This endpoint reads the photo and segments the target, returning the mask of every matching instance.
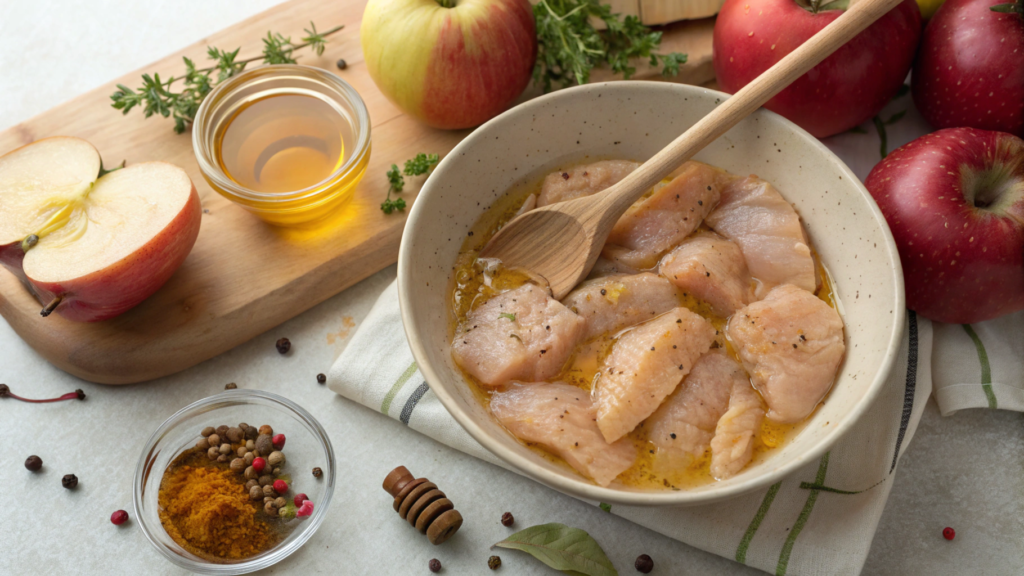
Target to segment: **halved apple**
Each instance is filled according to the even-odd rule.
[[[54,311],[73,321],[97,321],[107,319],[131,309],[161,287],[185,260],[197,237],[202,216],[198,192],[183,169],[163,162],[145,162],[102,174],[99,152],[86,141],[71,137],[54,137],[38,141],[0,157],[0,262],[29,285],[44,306],[43,317]]]

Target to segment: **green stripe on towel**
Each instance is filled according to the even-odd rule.
[[[981,384],[987,400],[989,408],[996,409],[998,404],[991,385],[991,369],[986,349],[980,338],[969,324],[963,324],[962,326],[975,345],[981,367]]]
[[[812,511],[820,490],[811,490],[808,496],[807,500],[796,521],[791,529],[783,546],[776,569],[776,576],[785,576],[787,570],[791,552],[797,538],[804,527]],[[815,484],[820,485],[824,483],[830,452],[827,452],[821,459],[815,480]]]
[[[417,370],[417,365],[414,360],[410,365],[399,377],[385,396],[381,406],[381,412],[387,416],[390,408],[390,407],[395,397],[406,383]]]
[[[747,529],[737,549],[735,558],[737,562],[745,563],[747,551],[752,540],[755,534],[767,513],[781,486],[781,481],[772,485],[768,490],[759,508]]]

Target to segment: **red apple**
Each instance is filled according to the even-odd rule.
[[[921,21],[919,9],[914,0],[906,0],[769,101],[764,107],[791,120],[815,136],[821,138],[849,130],[876,115],[898,91],[911,67],[920,35]],[[726,0],[717,18],[713,35],[713,63],[719,85],[727,92],[735,93],[841,15],[845,9],[828,9],[841,2],[825,3],[815,11],[816,2],[807,3],[802,0]]]
[[[912,95],[917,108],[927,121],[940,128],[966,126],[989,130],[998,130],[1024,137],[1024,17],[1016,13],[999,13],[990,9],[1010,0],[947,0],[926,27],[912,77]]]
[[[166,282],[188,255],[197,237],[202,216],[198,194],[187,174],[181,168],[162,162],[141,163],[101,175],[100,155],[92,145],[78,138],[56,137],[41,140],[0,157],[0,262],[27,283],[45,306],[43,316],[55,311],[69,320],[96,321],[116,316],[139,304]]]
[[[972,323],[992,319],[1024,308],[1024,140],[1006,133],[966,128],[953,128],[939,131],[919,138],[897,149],[874,167],[865,182],[888,222],[898,247],[904,273],[908,308],[930,319],[951,323]]]
[[[447,129],[467,128],[479,125],[508,108],[529,83],[536,55],[536,30],[531,8],[528,0],[370,0],[364,12],[360,31],[363,52],[369,73],[380,90],[399,108],[430,126]]]

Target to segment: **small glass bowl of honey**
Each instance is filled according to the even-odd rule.
[[[335,75],[322,69],[298,65],[267,65],[243,72],[217,86],[202,103],[193,121],[193,148],[203,176],[214,190],[269,223],[283,226],[308,225],[334,214],[344,202],[351,198],[368,165],[371,146],[369,115],[362,99],[350,85]]]

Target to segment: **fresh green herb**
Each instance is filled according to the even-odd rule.
[[[902,119],[906,112],[905,110],[894,114],[887,120],[883,121],[881,117],[877,115],[872,118],[880,139],[880,154],[883,159],[887,156],[888,152],[886,126],[890,125]]]
[[[1021,14],[1024,18],[1024,2],[1018,1],[1016,2],[1011,2],[990,7],[991,11],[1002,13],[1014,13]]]
[[[269,31],[263,41],[264,45],[262,55],[236,61],[240,48],[229,52],[215,47],[207,47],[207,57],[216,64],[205,68],[197,68],[193,60],[184,57],[185,74],[164,81],[158,74],[142,74],[142,87],[133,89],[121,84],[117,85],[118,90],[111,95],[112,106],[126,114],[136,106],[140,107],[147,118],[154,115],[174,118],[174,131],[180,134],[192,123],[202,101],[216,85],[244,70],[247,64],[259,60],[264,64],[295,64],[294,51],[307,47],[318,55],[322,55],[327,41],[326,37],[344,28],[339,26],[322,33],[318,32],[311,21],[310,29],[305,29],[306,34],[297,45],[290,38]],[[183,80],[182,90],[178,92],[171,90],[171,85]]]
[[[400,172],[398,166],[393,164],[386,174],[389,182],[389,187],[386,199],[381,205],[381,210],[386,214],[390,214],[395,210],[403,211],[407,205],[403,198],[390,199],[392,192],[397,194],[403,191],[405,183],[404,176],[417,176],[430,173],[439,161],[439,154],[425,154],[421,153],[404,163],[404,169]]]
[[[533,73],[534,81],[542,85],[545,92],[555,88],[587,83],[592,69],[606,64],[613,72],[628,79],[637,71],[630,63],[631,58],[647,58],[652,66],[661,66],[664,77],[678,74],[680,65],[686,63],[687,55],[679,53],[661,54],[657,52],[662,36],[662,32],[653,32],[641,23],[637,16],[627,16],[621,20],[619,14],[612,14],[610,6],[601,4],[599,0],[539,0],[533,8],[536,24],[538,44],[538,55]],[[603,20],[608,30],[598,31],[590,23],[591,16]]]
[[[513,313],[502,313],[500,314],[499,315],[499,319],[503,318],[507,318],[511,321],[515,321],[517,316]]]
[[[607,513],[610,513],[611,509],[611,505],[607,503],[601,502],[599,505],[600,509]]]
[[[519,335],[512,333],[514,334],[510,334],[510,337],[518,340],[522,343],[523,342],[521,337]]]
[[[601,547],[586,531],[556,523],[530,527],[514,534],[493,546],[523,551],[528,553],[550,567],[570,573],[591,576],[617,576],[617,572]]]

